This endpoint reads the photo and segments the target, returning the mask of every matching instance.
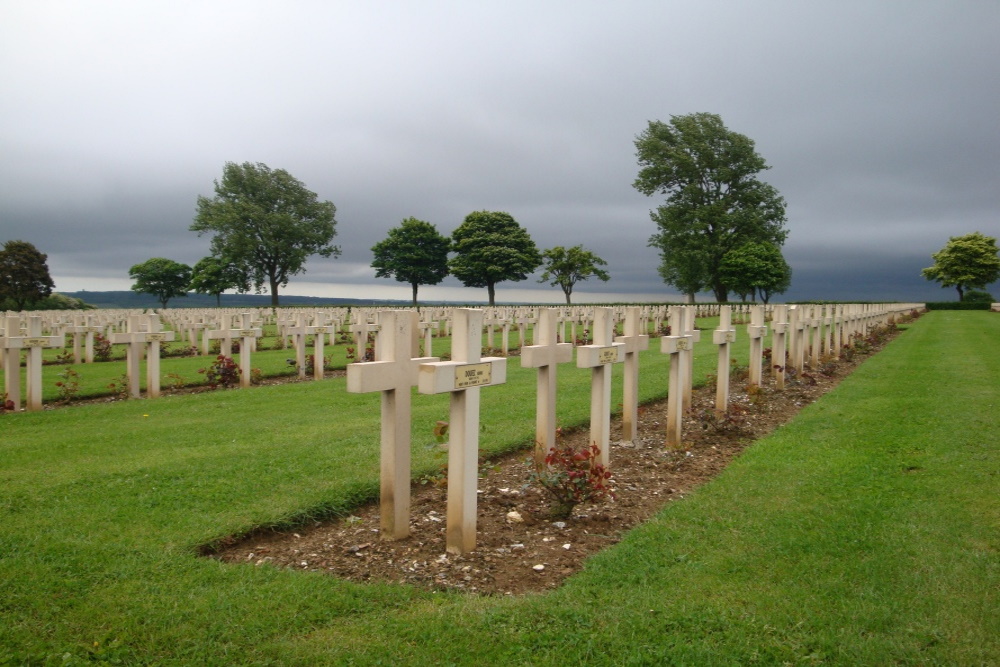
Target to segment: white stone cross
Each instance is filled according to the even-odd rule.
[[[81,318],[75,326],[67,327],[66,332],[73,334],[74,364],[80,364],[82,360],[85,363],[93,363],[93,353],[94,333],[101,333],[101,328],[92,324],[93,316],[86,316],[86,324],[80,324]],[[83,337],[84,345],[84,353],[81,358],[81,336]]]
[[[452,336],[452,361],[422,364],[420,368],[418,390],[426,394],[450,393],[449,459],[448,464],[446,550],[451,553],[462,554],[474,549],[476,544],[476,527],[480,398],[481,387],[501,384],[506,381],[506,359],[501,357],[481,358],[483,311],[472,309],[455,309]]]
[[[683,315],[683,335],[688,337],[689,345],[682,353],[686,357],[683,365],[684,373],[682,377],[683,387],[682,392],[683,410],[689,410],[692,405],[693,389],[693,372],[694,346],[701,340],[701,331],[697,329],[695,325],[697,312],[697,306],[686,306],[682,307]]]
[[[519,343],[519,347],[524,347],[527,342],[527,325],[536,325],[537,321],[537,317],[533,316],[530,311],[527,311],[517,316],[516,321],[518,327]],[[534,333],[532,336],[532,342],[537,344]]]
[[[381,392],[380,489],[381,535],[386,539],[400,539],[409,535],[411,456],[411,389],[418,384],[419,364],[438,360],[436,357],[414,358],[416,341],[414,323],[416,313],[409,311],[384,311],[379,313],[379,358],[372,362],[351,363],[347,367],[347,392],[357,393]]]
[[[713,343],[718,346],[717,385],[715,411],[717,416],[721,417],[727,413],[728,408],[730,377],[730,346],[736,339],[736,332],[731,323],[731,305],[721,305],[719,313],[720,320],[719,326],[713,333]]]
[[[0,345],[5,350],[4,361],[5,390],[8,400],[12,402],[16,410],[20,408],[21,395],[20,350],[27,349],[26,370],[27,394],[26,411],[42,411],[42,348],[64,347],[65,343],[65,336],[42,336],[41,316],[29,316],[28,321],[27,335],[20,335],[20,317],[15,315],[6,318],[5,335],[0,340]]]
[[[768,331],[764,321],[764,312],[762,306],[752,306],[750,312],[750,323],[747,328],[750,339],[749,385],[760,386],[762,377],[763,339]]]
[[[117,344],[127,344],[126,353],[126,371],[129,395],[137,399],[141,395],[140,384],[140,364],[142,360],[146,345],[145,331],[141,321],[142,317],[138,315],[129,315],[127,321],[127,327],[125,332],[112,333],[110,337],[111,342]]]
[[[241,313],[241,328],[234,332],[241,338],[240,348],[241,387],[246,388],[251,385],[251,350],[255,347],[256,339],[262,335],[262,329],[253,327],[251,313]]]
[[[569,343],[557,343],[556,310],[547,307],[539,312],[535,332],[534,345],[522,347],[520,361],[522,368],[538,368],[536,403],[536,429],[534,455],[536,469],[542,470],[547,454],[556,447],[556,420],[557,364],[572,362],[573,345]]]
[[[804,363],[804,348],[802,340],[804,326],[801,319],[802,313],[802,306],[796,305],[792,305],[788,307],[789,362],[788,366],[795,370],[799,375],[803,371]]]
[[[679,334],[661,337],[661,352],[670,355],[666,447],[671,448],[679,448],[682,442],[683,390],[684,379],[686,375],[684,368],[686,361],[685,352],[691,348],[691,337],[683,334],[683,312],[681,306],[670,306],[669,311],[669,322],[672,334]]]
[[[611,387],[612,371],[612,364],[624,362],[626,344],[613,342],[613,309],[601,307],[595,309],[592,336],[594,343],[577,347],[577,368],[592,368],[591,384],[590,444],[598,446],[600,463],[606,467],[610,464],[609,448],[610,440]]]
[[[634,442],[637,436],[639,393],[638,383],[639,375],[639,352],[649,349],[649,336],[645,333],[639,307],[628,307],[625,312],[624,329],[624,335],[615,338],[615,342],[624,344],[623,389],[622,441]]]
[[[772,374],[775,380],[775,385],[778,390],[785,388],[786,342],[786,335],[788,331],[788,306],[778,305],[774,307],[772,318],[772,354],[771,358]]]
[[[174,340],[175,332],[171,331],[163,331],[162,324],[158,315],[152,314],[147,316],[147,332],[143,335],[147,346],[147,397],[156,399],[160,394],[160,361],[161,351],[160,346],[161,342],[170,342]]]
[[[205,333],[208,339],[216,340],[220,340],[220,355],[227,357],[231,357],[231,344],[234,332],[232,328],[232,317],[228,314],[222,314],[218,330],[206,330]]]

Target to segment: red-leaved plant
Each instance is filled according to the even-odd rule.
[[[616,497],[609,485],[612,475],[599,461],[600,449],[594,444],[587,449],[576,449],[572,447],[557,448],[549,452],[545,459],[545,466],[533,473],[532,479],[552,495],[555,501],[551,509],[552,518],[568,518],[576,505],[586,502],[597,502]]]

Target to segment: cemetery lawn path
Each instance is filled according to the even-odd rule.
[[[912,324],[904,334],[790,423],[750,448],[721,474],[596,556],[556,591],[517,597],[483,597],[383,583],[359,584],[316,573],[230,564],[196,556],[198,546],[262,524],[280,525],[348,511],[376,493],[377,400],[347,393],[334,381],[79,407],[0,418],[0,664],[517,664],[996,664],[1000,656],[1000,354],[1000,317],[983,312],[934,311]],[[493,405],[483,398],[483,450],[496,455],[531,441],[534,374],[512,372]],[[560,371],[560,412],[569,424],[586,423],[587,375]],[[428,441],[428,425],[447,414],[446,398],[428,397],[415,408],[414,444]],[[644,355],[643,398],[656,398],[665,379],[663,356]],[[414,475],[432,474],[437,461],[421,447],[414,452]],[[710,370],[715,351],[710,345],[697,352],[696,379]]]

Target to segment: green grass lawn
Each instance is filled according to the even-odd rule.
[[[1000,317],[982,312],[935,311],[913,324],[900,338],[791,423],[748,450],[719,477],[591,560],[557,592],[520,598],[476,598],[385,584],[359,585],[316,574],[228,564],[196,557],[198,546],[260,525],[277,525],[340,512],[378,493],[378,396],[346,394],[343,379],[0,415],[0,664],[82,664],[88,662],[183,664],[984,664],[1000,662],[1000,452]],[[532,441],[535,375],[511,359],[508,385],[483,389],[482,448],[487,453],[507,450]],[[447,418],[447,396],[414,397],[414,475],[432,472],[437,463],[429,448],[434,421]],[[559,417],[565,426],[587,423],[589,373],[560,366]],[[647,400],[665,393],[667,360],[654,349],[643,355],[642,394]],[[715,350],[703,342],[697,351],[696,379],[713,370]],[[743,337],[734,354],[745,361],[747,344]]]

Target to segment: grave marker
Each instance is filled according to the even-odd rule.
[[[251,386],[251,350],[255,347],[256,339],[262,335],[262,329],[252,327],[251,313],[241,313],[241,327],[237,332],[241,339],[240,350],[241,387],[246,388]]]
[[[728,408],[730,377],[730,345],[736,341],[736,332],[731,323],[731,305],[721,305],[719,313],[720,321],[719,326],[713,333],[713,343],[718,346],[717,385],[715,411],[717,416],[721,418],[727,413]]]
[[[595,308],[592,337],[595,344],[577,347],[577,368],[592,368],[591,384],[590,443],[600,449],[600,463],[608,468],[610,461],[609,454],[612,364],[625,362],[625,343],[613,343],[612,326],[612,308]]]
[[[623,390],[622,441],[634,442],[637,436],[639,393],[638,389],[639,367],[639,352],[649,349],[649,337],[644,330],[644,321],[640,318],[640,307],[628,307],[625,312],[624,335],[615,338],[615,342],[624,344]]]
[[[415,330],[413,324],[416,314],[409,311],[384,311],[379,314],[379,358],[372,362],[351,363],[347,367],[347,391],[355,393],[381,392],[380,489],[381,535],[386,539],[401,539],[409,534],[410,504],[411,389],[419,383],[419,364],[438,360],[434,357],[414,358]]]
[[[685,353],[691,348],[690,336],[680,334],[661,337],[661,352],[670,355],[670,360],[666,446],[670,448],[679,448],[682,441],[683,391],[684,378],[686,374],[683,368],[686,360]],[[669,311],[669,323],[672,333],[683,332],[683,313],[680,306],[670,306]]]
[[[502,384],[506,381],[506,359],[499,357],[481,358],[483,310],[455,309],[452,333],[452,361],[425,363],[420,366],[418,390],[426,394],[450,393],[450,411],[446,548],[449,553],[462,554],[474,549],[476,544],[476,524],[480,387]]]
[[[20,350],[27,349],[26,368],[26,411],[42,411],[42,348],[64,347],[65,343],[65,336],[42,336],[41,316],[28,316],[27,336],[20,333],[20,316],[6,316],[5,334],[0,343],[6,352],[4,356],[5,390],[8,400],[12,402],[16,409],[20,409],[21,393]]]
[[[547,308],[538,312],[538,322],[535,329],[534,345],[522,346],[520,361],[522,368],[538,368],[536,403],[536,429],[534,455],[536,469],[542,469],[546,456],[556,445],[556,416],[557,364],[572,361],[573,344],[569,343],[557,343],[558,336],[555,309]]]
[[[779,305],[774,307],[772,319],[772,355],[771,359],[772,373],[775,380],[775,385],[778,390],[785,388],[786,342],[786,336],[788,329],[788,307],[784,305]]]
[[[763,341],[768,329],[764,323],[764,312],[762,306],[753,306],[750,310],[750,324],[747,328],[750,339],[749,384],[755,386],[760,386],[762,377]]]

